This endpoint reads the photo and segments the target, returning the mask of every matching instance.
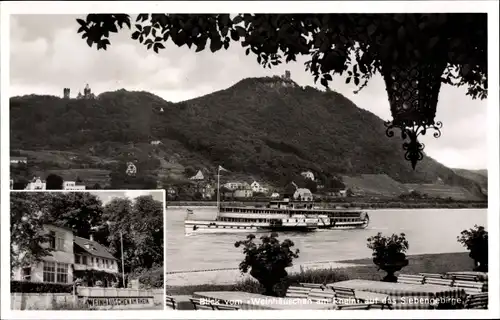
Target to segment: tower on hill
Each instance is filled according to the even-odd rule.
[[[63,96],[65,99],[69,99],[70,97],[70,88],[64,88],[63,91]]]

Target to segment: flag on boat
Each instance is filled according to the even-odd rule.
[[[187,209],[187,214],[193,214],[193,210],[191,209]]]
[[[221,171],[225,171],[229,172],[230,171],[224,168],[220,165],[219,166],[218,170]]]

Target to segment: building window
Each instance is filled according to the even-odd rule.
[[[80,259],[81,261],[80,257],[81,259],[80,255],[75,255],[75,262],[76,264],[80,264],[81,263]]]
[[[43,262],[43,281],[53,283],[68,283],[68,276],[69,264],[63,263],[47,262]]]
[[[25,267],[21,269],[22,280],[27,281],[31,281],[31,267]]]
[[[92,256],[90,260],[91,261],[90,265],[94,265],[94,259]]]
[[[68,274],[69,264],[63,263],[57,263],[57,270],[56,276],[58,284],[59,283],[68,283]]]
[[[49,234],[49,248],[54,249],[55,249],[56,245],[56,235],[54,231],[50,231]]]
[[[81,263],[85,265],[89,264],[88,263],[88,261],[87,256],[81,256]]]
[[[58,251],[65,251],[64,248],[64,236],[60,234],[56,234],[55,241],[55,249]]]
[[[55,263],[53,262],[43,262],[43,281],[46,282],[55,282]]]

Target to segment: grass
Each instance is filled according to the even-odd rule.
[[[384,277],[385,273],[383,270],[378,270],[370,258],[351,260],[341,262],[356,264],[360,264],[360,266],[341,268],[309,269],[301,269],[300,272],[289,274],[286,282],[279,286],[278,291],[279,295],[284,295],[289,285],[295,285],[301,283],[332,283],[351,279],[380,280]],[[409,264],[401,270],[401,273],[410,274],[417,274],[422,272],[431,273],[442,273],[456,271],[473,270],[473,260],[469,257],[467,252],[464,253],[453,253],[431,254],[414,255],[408,256]],[[263,291],[258,282],[252,279],[248,279],[234,284],[230,284],[220,285],[214,284],[183,286],[167,286],[166,290],[168,295],[191,295],[195,292],[208,291],[240,291],[254,293],[262,293]]]

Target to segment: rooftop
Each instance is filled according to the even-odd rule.
[[[83,250],[90,254],[91,255],[95,256],[109,259],[118,260],[109,252],[107,248],[97,242],[87,239],[80,237],[75,236],[74,239],[74,244],[75,244]]]

